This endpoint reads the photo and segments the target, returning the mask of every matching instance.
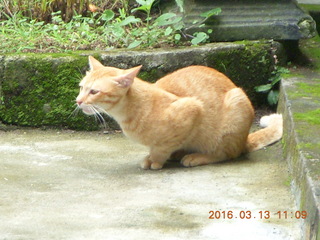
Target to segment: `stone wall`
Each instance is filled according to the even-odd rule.
[[[203,65],[213,67],[223,72],[228,76],[239,86],[245,89],[256,106],[266,103],[266,96],[257,94],[253,91],[254,86],[265,84],[270,76],[274,66],[274,58],[281,50],[281,45],[274,42],[240,42],[236,43],[223,43],[209,44],[204,46],[169,49],[156,49],[139,51],[117,50],[105,52],[76,52],[68,54],[13,54],[0,56],[0,121],[6,124],[35,127],[46,126],[52,126],[83,130],[92,130],[100,128],[98,122],[92,117],[86,116],[80,112],[76,114],[72,114],[76,106],[75,99],[78,93],[78,84],[88,67],[87,59],[88,55],[93,55],[102,61],[105,65],[123,68],[128,68],[138,65],[144,65],[140,77],[147,81],[153,82],[162,76],[177,69],[191,65]],[[111,128],[117,128],[116,124],[110,119],[106,120]]]

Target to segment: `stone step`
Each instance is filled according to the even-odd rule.
[[[301,70],[292,69],[292,73],[282,80],[279,107],[279,111],[283,113],[285,123],[284,128],[284,134],[283,141],[285,158],[292,176],[292,187],[297,203],[298,209],[303,209],[308,211],[309,215],[307,219],[302,222],[303,236],[301,239],[320,239],[320,143],[320,72],[305,69]]]
[[[314,20],[307,14],[300,9],[294,1],[286,0],[250,1],[252,0],[231,1],[219,0],[212,1],[208,0],[185,0],[184,22],[187,27],[187,33],[192,34],[196,32],[206,32],[210,29],[214,31],[210,35],[210,41],[225,41],[266,39],[285,40],[297,40],[303,38],[310,38],[316,35],[316,26]],[[213,16],[206,21],[204,26],[193,25],[194,21],[202,21],[200,14],[215,8],[221,8],[222,12],[218,16]]]

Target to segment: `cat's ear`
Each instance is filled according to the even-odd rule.
[[[93,57],[91,56],[89,56],[89,61],[90,71],[97,70],[99,68],[104,67],[100,62]]]
[[[122,75],[117,77],[115,80],[118,86],[119,86],[123,88],[127,88],[131,86],[133,82],[135,77],[137,77],[138,74],[142,66],[141,64],[140,66],[139,66],[126,70],[126,73]]]

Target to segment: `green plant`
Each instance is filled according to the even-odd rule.
[[[255,87],[255,91],[257,92],[268,93],[267,98],[268,102],[270,105],[274,105],[277,104],[278,100],[279,93],[278,86],[279,82],[281,81],[282,75],[290,72],[288,69],[281,67],[276,66],[274,71],[271,73],[271,77],[268,81],[270,82],[268,84],[262,85]]]
[[[176,4],[179,8],[180,12],[183,12],[184,10],[184,0],[175,0]]]
[[[20,52],[33,51],[40,51],[53,52],[85,49],[92,48],[96,46],[108,46],[108,41],[103,34],[104,29],[104,25],[100,25],[101,19],[96,19],[92,17],[84,17],[81,15],[75,15],[70,22],[64,22],[61,16],[61,12],[52,13],[52,22],[47,24],[43,21],[39,21],[33,20],[20,14],[16,14],[7,20],[3,21],[0,27],[0,38],[2,51],[7,52],[11,52],[16,51]],[[107,18],[107,14],[101,16],[101,18]]]
[[[151,46],[157,44],[161,38],[166,37],[168,41],[171,38],[169,37],[173,32],[173,25],[179,23],[182,19],[182,18],[173,13],[166,13],[161,15],[153,20],[151,14],[152,7],[156,1],[154,0],[136,0],[140,6],[136,8],[132,9],[132,13],[139,11],[146,13],[146,26],[141,26],[133,31],[132,30],[132,34],[138,38],[127,47],[130,48],[134,48],[143,45]]]
[[[5,14],[11,17],[20,12],[23,16],[41,21],[50,22],[51,14],[60,10],[62,18],[66,21],[70,21],[74,15],[79,14],[86,14],[88,10],[89,0],[33,0],[29,1],[25,0],[1,0],[0,7],[2,6]]]
[[[130,12],[134,12],[140,10],[140,11],[144,11],[147,15],[146,22],[147,20],[147,26],[149,26],[149,23],[151,19],[151,10],[153,5],[155,1],[156,0],[136,0],[137,3],[141,5],[141,6],[138,7],[131,10],[133,11]]]
[[[102,12],[96,12],[84,15],[75,11],[72,18],[68,21],[65,21],[64,12],[58,11],[50,13],[49,22],[30,16],[22,11],[10,11],[10,14],[4,13],[4,20],[1,21],[0,28],[0,52],[58,52],[90,49],[101,50],[112,48],[142,48],[190,44],[195,45],[205,42],[208,38],[207,33],[199,32],[191,36],[185,33],[185,28],[182,17],[172,13],[167,13],[156,16],[150,12],[155,0],[139,0],[142,5],[132,11],[134,12],[139,10],[146,13],[145,21],[133,15],[130,15],[126,7],[119,8],[117,13],[109,9]],[[209,12],[202,14],[203,20],[197,24],[200,24],[213,14],[218,12]],[[41,1],[51,6],[48,2],[59,2],[56,0],[33,0],[32,2],[37,1],[39,5]],[[12,3],[24,2],[24,0],[13,0]],[[116,0],[116,2],[122,2],[125,0]]]
[[[186,39],[191,39],[191,45],[197,45],[206,41],[209,39],[209,35],[213,32],[210,28],[207,33],[205,32],[197,32],[192,35],[189,35],[185,33],[189,28],[196,27],[200,27],[204,25],[206,20],[212,16],[217,15],[221,12],[221,8],[215,8],[201,14],[200,15],[203,19],[199,21],[194,22],[192,26],[185,28],[183,21],[183,18],[174,13],[165,13],[157,17],[151,24],[151,11],[152,7],[156,1],[154,0],[136,0],[141,6],[132,10],[133,13],[139,10],[144,12],[147,14],[146,21],[146,25],[147,31],[141,31],[145,35],[137,34],[141,37],[146,36],[147,41],[150,45],[154,44],[154,40],[158,38],[162,35],[166,36],[168,40],[174,41],[176,43],[180,42],[181,38],[181,34]],[[136,40],[130,47],[137,47],[144,41],[140,41]],[[180,1],[176,0],[177,5],[181,8],[179,9],[182,10],[183,1],[181,0]]]
[[[202,32],[196,32],[192,35],[186,34],[187,31],[192,28],[200,28],[205,25],[205,22],[211,17],[215,15],[217,15],[221,13],[221,8],[215,8],[201,14],[199,15],[204,19],[194,21],[192,25],[187,27],[183,29],[182,34],[183,34],[185,38],[191,38],[191,41],[192,45],[197,45],[200,43],[206,42],[209,38],[209,34],[213,33],[212,32],[212,29],[210,29],[206,32],[200,31]]]

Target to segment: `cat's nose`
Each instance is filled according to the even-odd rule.
[[[83,102],[83,99],[82,98],[79,94],[76,99],[76,102],[79,107]]]

